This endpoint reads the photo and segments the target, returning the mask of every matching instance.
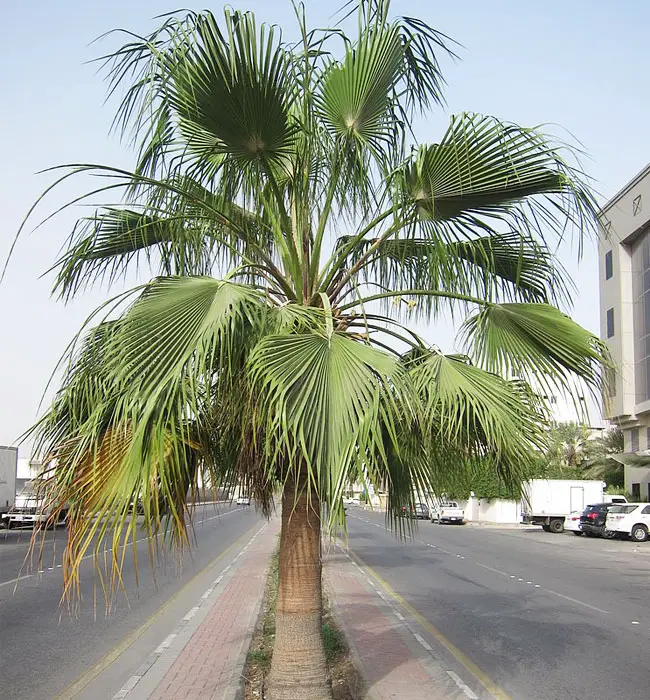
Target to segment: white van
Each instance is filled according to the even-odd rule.
[[[634,542],[643,542],[648,539],[650,532],[650,503],[625,503],[627,504],[614,505],[608,510],[606,524],[607,530],[628,535]]]
[[[613,495],[603,494],[603,502],[605,503],[624,504],[628,503],[626,497],[618,494]]]

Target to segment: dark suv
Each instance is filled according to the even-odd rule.
[[[586,535],[592,537],[599,536],[610,539],[615,537],[617,534],[605,528],[608,510],[616,504],[610,503],[597,503],[599,504],[588,505],[580,517],[580,528]]]

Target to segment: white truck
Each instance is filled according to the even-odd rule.
[[[67,508],[60,509],[57,515],[56,522],[52,522],[52,504],[43,492],[42,483],[37,479],[33,479],[25,484],[21,492],[16,495],[14,506],[6,513],[2,515],[7,528],[12,528],[24,526],[41,527],[59,525],[65,526],[67,518]]]
[[[573,512],[582,512],[588,504],[604,503],[603,496],[604,482],[597,480],[570,480],[548,479],[535,479],[527,482],[523,485],[522,512],[522,519],[524,523],[540,525],[546,532],[560,533],[564,531],[565,520]]]
[[[440,524],[445,523],[450,523],[463,524],[464,518],[464,511],[459,507],[457,502],[451,501],[438,503],[433,506],[430,511],[431,522],[436,522]]]
[[[6,446],[0,446],[0,519],[13,508],[15,501],[16,477],[18,457],[18,448]]]

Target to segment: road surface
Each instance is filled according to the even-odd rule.
[[[127,556],[124,581],[128,600],[120,593],[110,614],[106,615],[103,594],[93,575],[92,561],[89,557],[82,565],[82,604],[78,614],[72,616],[59,605],[62,589],[60,555],[66,531],[48,532],[41,565],[21,569],[29,544],[30,530],[0,530],[0,692],[3,698],[26,700],[51,700],[58,697],[85,700],[110,699],[157,645],[167,636],[204,589],[200,573],[219,556],[234,556],[240,539],[263,522],[253,508],[219,505],[217,510],[212,506],[203,506],[198,512],[195,532],[198,545],[190,555],[185,554],[181,568],[175,555],[169,555],[167,564],[158,568],[154,582],[149,565],[147,542],[143,540],[138,543],[139,587],[136,582],[132,555]],[[112,652],[115,659],[109,668],[85,687],[83,682],[74,689],[69,688]]]
[[[352,507],[348,509],[349,551],[384,583],[394,606],[404,614],[415,632],[438,654],[449,655],[439,644],[449,642],[466,683],[479,698],[493,698],[467,666],[475,664],[484,680],[489,679],[514,700],[616,700],[646,700],[650,695],[650,543],[642,544],[545,533],[540,528],[516,529],[431,524],[421,520],[413,541],[403,545],[385,527],[384,515]]]

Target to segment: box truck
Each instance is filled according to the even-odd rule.
[[[0,520],[5,513],[13,508],[15,500],[16,481],[16,477],[18,457],[18,447],[0,446]]]
[[[522,521],[525,523],[541,525],[544,530],[555,533],[563,533],[565,519],[573,512],[582,512],[588,504],[603,503],[603,491],[605,484],[600,480],[570,480],[548,479],[535,479],[527,482],[523,485],[522,511]]]

